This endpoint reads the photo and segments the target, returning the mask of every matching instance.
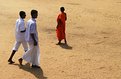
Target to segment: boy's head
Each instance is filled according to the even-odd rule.
[[[64,7],[60,7],[60,11],[63,12],[65,11],[65,8]]]
[[[31,10],[31,17],[33,18],[37,18],[38,14],[38,11],[36,10]]]
[[[26,17],[26,13],[24,11],[20,11],[19,14],[22,19],[24,19]]]

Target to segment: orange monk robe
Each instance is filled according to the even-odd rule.
[[[66,37],[65,32],[65,27],[66,15],[65,13],[60,13],[57,18],[57,23],[59,23],[57,28],[56,31],[58,40],[61,40],[66,38],[65,35]],[[60,20],[60,24],[59,22]]]

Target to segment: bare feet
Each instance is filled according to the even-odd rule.
[[[17,60],[19,61],[19,62],[22,67],[22,63],[23,59],[21,58]]]
[[[55,45],[60,45],[62,43],[60,42],[59,42]]]
[[[40,68],[40,66],[34,65],[32,65],[32,68]]]
[[[10,65],[11,64],[16,63],[14,62],[13,61],[9,59],[8,61]]]

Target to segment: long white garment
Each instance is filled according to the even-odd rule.
[[[39,43],[37,46],[34,46],[34,43],[32,42],[34,42],[31,36],[31,34],[34,34],[35,39],[37,42],[38,44],[38,35],[36,21],[35,19],[31,19],[27,21],[27,26],[25,36],[25,38],[29,45],[29,47],[28,51],[26,51],[22,58],[26,61],[34,65],[39,65],[40,63],[40,54],[39,45],[38,47]]]
[[[28,51],[25,52],[22,58],[23,59],[28,62],[34,65],[40,65],[40,50],[38,45],[36,46],[34,46],[32,42],[29,42],[29,47]]]

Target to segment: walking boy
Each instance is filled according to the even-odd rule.
[[[28,49],[27,42],[25,40],[25,32],[26,30],[24,20],[26,16],[26,13],[24,11],[20,11],[19,14],[20,18],[16,20],[16,34],[15,32],[16,41],[14,46],[12,50],[12,52],[9,59],[8,60],[9,64],[15,63],[14,62],[12,59],[14,55],[22,43],[24,50],[25,51],[29,50]]]

